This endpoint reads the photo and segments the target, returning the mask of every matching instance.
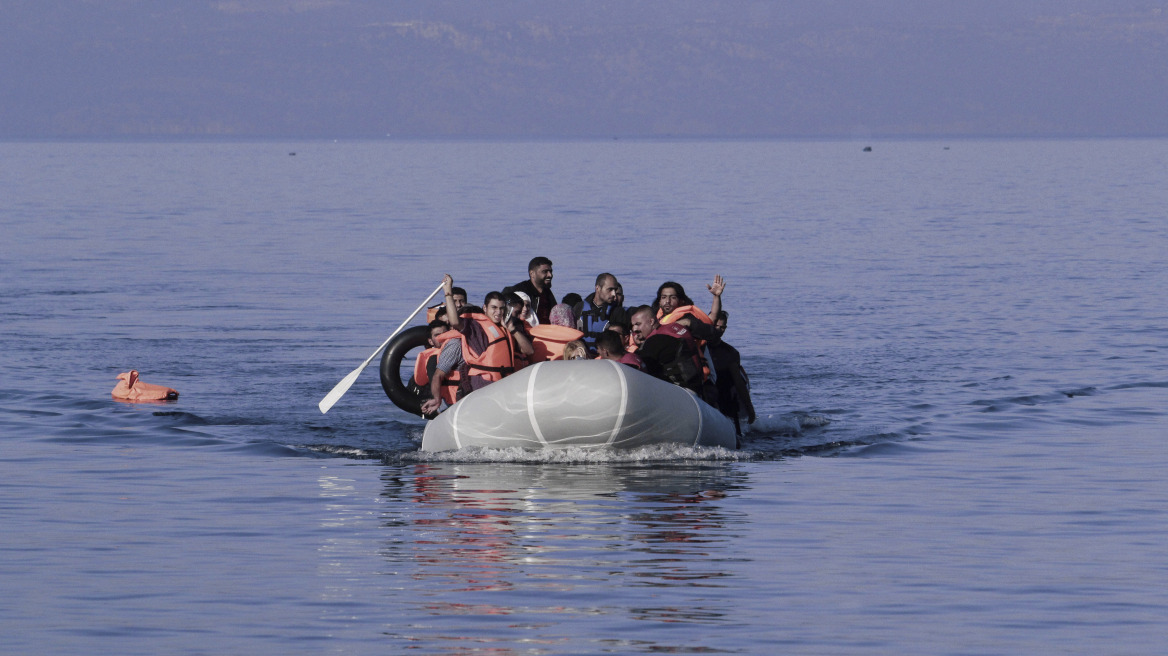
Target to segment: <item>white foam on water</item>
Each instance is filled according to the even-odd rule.
[[[751,457],[743,452],[717,447],[697,447],[669,444],[663,444],[628,450],[620,449],[571,447],[563,449],[528,450],[519,448],[493,449],[478,447],[469,447],[453,451],[433,452],[418,451],[402,454],[403,459],[425,462],[508,462],[531,463],[621,463],[703,461],[720,461],[747,460]]]

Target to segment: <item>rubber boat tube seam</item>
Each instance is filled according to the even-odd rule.
[[[459,430],[458,421],[459,413],[464,404],[456,402],[452,410],[454,410],[451,421],[451,426],[452,436],[456,446],[456,448],[461,449],[462,445],[459,435]]]
[[[526,402],[529,420],[535,435],[542,446],[547,447],[547,442],[538,424],[535,413],[535,384],[537,373],[543,362],[535,364],[528,379]]]
[[[703,415],[697,394],[692,391],[687,389],[690,394],[690,398],[694,403],[697,416],[697,428],[694,439],[693,446],[698,446],[701,438],[703,425]]]
[[[621,387],[620,406],[615,419],[614,427],[605,446],[611,446],[618,434],[620,429],[623,424],[626,413],[628,401],[628,385],[625,373],[621,368],[626,365],[610,360],[605,360],[611,363],[616,370]]]

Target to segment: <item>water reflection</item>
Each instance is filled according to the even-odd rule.
[[[742,574],[744,560],[735,554],[734,543],[746,533],[744,514],[726,509],[723,499],[748,485],[747,475],[732,463],[713,462],[653,464],[613,463],[555,466],[545,464],[424,462],[389,468],[383,475],[386,509],[382,516],[388,535],[382,553],[396,575],[410,577],[405,591],[415,597],[408,604],[417,616],[414,628],[430,627],[430,640],[445,632],[434,618],[462,617],[460,639],[478,637],[493,643],[500,630],[524,641],[585,636],[564,623],[586,622],[721,623],[728,620],[723,595],[730,595],[729,580]],[[508,617],[506,625],[466,623],[466,618]],[[671,645],[649,640],[668,652]]]

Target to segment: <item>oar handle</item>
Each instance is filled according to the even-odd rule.
[[[326,413],[349,389],[363,370],[389,343],[430,301],[444,287],[444,282],[437,287],[367,359],[357,368],[345,377],[318,403],[318,407],[322,413]]]

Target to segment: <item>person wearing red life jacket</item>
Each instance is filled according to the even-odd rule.
[[[703,372],[703,365],[696,340],[691,330],[681,322],[666,324],[659,323],[651,306],[640,306],[634,310],[631,316],[633,338],[638,346],[636,354],[641,358],[645,372],[674,384],[691,390],[716,408],[717,396],[711,385],[707,386]],[[707,394],[707,387],[711,388]]]
[[[467,305],[457,314],[452,296],[453,279],[447,274],[443,280],[448,316],[455,316],[451,329],[436,338],[441,346],[435,373],[431,380],[432,398],[422,404],[422,414],[433,414],[440,407],[441,383],[455,369],[462,373],[462,396],[501,379],[514,371],[516,350],[528,358],[534,351],[530,341],[520,328],[518,318],[506,315],[506,302],[500,292],[491,292],[485,297],[483,309]]]

